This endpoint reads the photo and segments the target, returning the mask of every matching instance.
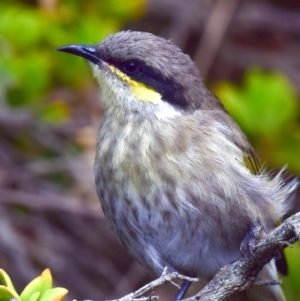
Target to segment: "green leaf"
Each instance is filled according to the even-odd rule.
[[[283,284],[282,284],[284,292],[287,298],[287,300],[299,300],[300,293],[299,278],[300,260],[299,262],[300,247],[300,243],[298,242],[295,244],[290,248],[286,248],[285,251],[285,255],[286,253],[288,263],[289,271],[288,277],[284,277],[283,280]]]
[[[42,295],[39,301],[62,301],[67,293],[68,293],[68,290],[64,289],[66,288],[56,287],[58,288],[54,288],[47,291]]]
[[[3,284],[5,286],[14,291],[16,291],[10,278],[6,272],[2,269],[0,269],[0,280]]]
[[[296,91],[285,75],[278,72],[267,72],[257,68],[251,68],[246,72],[242,87],[229,83],[225,82],[218,84],[215,88],[215,92],[222,101],[230,114],[234,119],[248,135],[253,136],[257,135],[260,137],[273,137],[279,135],[296,120],[298,103],[297,102]]]
[[[35,293],[28,298],[27,301],[37,301],[38,299],[41,294],[40,292],[37,292]]]
[[[27,301],[31,296],[37,292],[39,292],[42,294],[51,289],[52,287],[52,278],[51,273],[49,269],[46,269],[41,275],[30,282],[25,288],[21,294],[20,297],[22,301]]]
[[[13,298],[19,301],[20,301],[20,298],[16,292],[12,289],[8,287],[1,285],[0,286],[0,301],[7,301]]]
[[[276,149],[272,156],[269,156],[268,161],[275,167],[279,168],[287,164],[290,171],[300,174],[300,162],[299,158],[300,148],[300,127],[295,126],[290,132],[289,135],[285,135],[278,141]]]
[[[24,6],[10,5],[12,6],[5,6],[1,7],[0,30],[4,37],[7,37],[12,43],[14,45],[20,49],[26,49],[34,46],[42,35],[40,28],[42,16],[37,14],[32,10],[28,9]]]

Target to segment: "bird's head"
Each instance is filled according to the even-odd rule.
[[[80,56],[88,60],[93,68],[95,76],[100,84],[105,104],[107,109],[118,108],[127,111],[142,113],[147,115],[151,114],[157,118],[167,118],[177,116],[185,112],[191,112],[202,107],[207,91],[202,82],[199,75],[198,69],[188,55],[184,54],[178,47],[169,41],[146,32],[123,31],[110,36],[97,45],[70,45],[59,48],[58,50]]]

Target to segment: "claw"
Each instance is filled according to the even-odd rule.
[[[242,242],[241,241],[240,250],[241,254],[244,256],[250,252],[253,256],[253,254],[255,250],[257,241],[261,238],[262,230],[262,228],[260,224],[256,223],[252,225],[250,230],[246,235]]]

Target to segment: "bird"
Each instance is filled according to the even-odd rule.
[[[259,224],[264,234],[270,232],[287,211],[297,184],[296,179],[285,183],[281,172],[273,177],[260,165],[256,154],[245,135],[227,112],[218,98],[205,87],[197,67],[190,57],[170,41],[151,33],[135,31],[121,31],[107,37],[97,45],[74,44],[61,47],[57,50],[82,57],[88,61],[99,84],[104,106],[104,113],[100,121],[97,143],[94,169],[96,189],[105,215],[119,239],[131,255],[156,276],[161,275],[167,266],[168,271],[198,277],[208,282],[221,267],[241,257],[240,245],[253,226]],[[285,301],[281,286],[252,287],[238,296],[233,300],[268,301]],[[278,279],[275,262],[269,262],[259,274],[258,279]],[[185,282],[174,299],[180,300],[190,285]]]

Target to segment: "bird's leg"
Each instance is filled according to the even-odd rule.
[[[262,232],[262,228],[260,224],[256,223],[257,224],[253,224],[250,229],[247,233],[240,246],[240,250],[242,255],[246,255],[249,251],[252,255],[256,247],[257,242],[262,235],[263,237],[264,232]]]
[[[184,280],[181,285],[180,288],[175,296],[174,300],[172,301],[180,301],[182,299],[189,288],[192,282],[185,280]]]

